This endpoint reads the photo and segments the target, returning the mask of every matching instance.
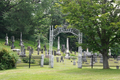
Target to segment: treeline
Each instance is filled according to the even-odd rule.
[[[23,35],[23,39],[35,41],[40,38],[41,42],[48,42],[49,38],[49,26],[53,25],[55,29],[56,24],[57,25],[61,25],[65,23],[65,19],[64,16],[65,16],[61,11],[61,9],[59,5],[58,7],[59,1],[57,0],[0,0],[0,38],[5,38],[6,32],[8,35],[10,39],[11,36],[15,36],[15,39],[19,39],[20,37],[20,35],[21,31]],[[73,35],[71,34],[62,34],[58,35],[59,36],[61,37],[61,44],[65,44],[66,46],[66,37]],[[71,38],[70,41],[70,47],[74,49],[71,50],[77,50],[76,44],[74,43],[78,40],[74,38]],[[54,41],[54,46],[57,46],[57,37],[56,38]]]

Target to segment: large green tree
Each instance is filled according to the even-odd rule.
[[[87,39],[86,43],[83,44],[88,46],[87,47],[93,51],[98,51],[102,54],[103,58],[103,67],[104,69],[108,69],[109,68],[108,57],[108,53],[109,49],[115,45],[115,43],[119,43],[120,41],[120,12],[119,5],[120,7],[119,1],[116,5],[114,0],[110,1],[104,0],[60,0],[61,2],[62,9],[64,14],[65,12],[67,16],[66,17],[67,21],[75,28],[79,29],[87,38]]]

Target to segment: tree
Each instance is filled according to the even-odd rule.
[[[115,6],[115,2],[114,0],[110,1],[104,0],[60,0],[61,2],[62,9],[63,13],[66,13],[66,20],[75,28],[79,29],[87,38],[87,39],[86,43],[82,44],[82,46],[87,45],[88,48],[93,51],[98,51],[102,54],[103,58],[103,69],[107,69],[109,68],[108,57],[108,53],[109,49],[115,45],[115,43],[118,43],[119,45],[120,39],[120,9],[118,8],[120,5],[119,1]]]

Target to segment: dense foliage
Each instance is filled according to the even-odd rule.
[[[86,39],[86,42],[84,44],[80,44],[84,47],[88,47],[90,50],[95,51],[99,51],[103,56],[103,68],[109,68],[108,59],[108,53],[109,49],[113,48],[117,42],[118,45],[120,41],[120,10],[119,8],[120,4],[118,1],[117,5],[114,0],[110,1],[111,0],[59,0],[61,1],[62,11],[67,15],[66,18],[69,23],[75,28],[79,29],[84,35]]]
[[[0,52],[0,70],[6,69],[15,68],[16,66],[16,64],[18,56],[12,53],[9,53],[6,49],[2,49]]]

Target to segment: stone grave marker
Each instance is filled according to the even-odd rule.
[[[43,54],[43,49],[41,49],[41,54]]]
[[[32,48],[29,46],[28,45],[27,50],[30,50]]]
[[[62,55],[61,58],[60,62],[64,62],[63,57]]]
[[[40,40],[38,40],[38,44],[37,48],[38,54],[39,56],[40,46]]]
[[[56,61],[59,62],[59,57],[56,57]]]
[[[41,67],[43,67],[44,63],[44,56],[45,55],[41,54]]]
[[[103,63],[103,57],[100,58],[100,63]]]
[[[56,56],[56,51],[54,51],[54,56]]]
[[[11,38],[12,46],[11,44],[11,49],[14,49],[15,48],[14,44],[15,40],[13,35]]]
[[[5,45],[9,45],[8,42],[8,37],[6,33],[5,41]]]
[[[46,46],[46,42],[44,46],[44,51],[48,50],[47,49]]]

